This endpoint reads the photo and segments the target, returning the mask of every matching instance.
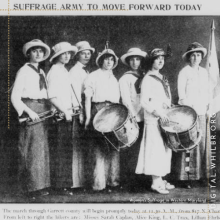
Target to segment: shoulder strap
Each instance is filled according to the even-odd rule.
[[[148,75],[151,77],[160,82],[161,82],[161,83],[163,86],[166,96],[170,99],[169,88],[169,83],[166,77],[164,76],[163,75],[163,79],[161,79],[158,77],[154,75]]]

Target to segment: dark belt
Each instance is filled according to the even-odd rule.
[[[98,105],[99,104],[104,104],[109,105],[107,104],[111,104],[113,103],[109,101],[106,101],[102,102],[91,102]]]
[[[106,101],[102,102],[92,102],[92,106],[94,106],[99,110],[104,107],[107,106],[112,105],[110,104],[114,104],[113,103],[109,101]]]
[[[22,101],[30,101],[39,103],[44,104],[48,104],[49,102],[49,100],[47,99],[34,99],[26,98],[22,98]]]

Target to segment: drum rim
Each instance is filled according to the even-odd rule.
[[[114,132],[118,130],[123,126],[126,121],[127,123],[127,121],[129,117],[128,117],[130,114],[128,109],[125,105],[118,103],[114,103],[108,106],[106,106],[99,110],[96,114],[93,120],[93,126],[95,129],[97,131],[101,133],[107,133],[105,134],[109,133]],[[105,110],[103,109],[106,109],[110,107],[114,106],[122,106],[127,112],[128,113],[126,119],[119,127],[108,132],[103,132],[96,129],[94,125],[94,122],[97,117],[98,113],[102,114],[100,112]]]
[[[121,126],[116,129],[113,131],[117,131],[120,130],[127,121],[128,121],[130,115],[131,118],[132,116],[127,108],[128,111],[126,112],[128,112],[127,117],[123,124],[121,125],[119,125]]]
[[[127,145],[131,145],[129,146],[128,147],[125,143],[124,145],[120,140],[119,143],[120,141],[123,145],[121,147],[119,146],[120,149],[123,149],[129,147],[129,148],[133,146],[132,145],[137,141],[139,135],[134,139],[135,140]]]
[[[178,134],[182,134],[186,133],[194,127],[195,127],[196,123],[197,125],[198,119],[198,115],[195,110],[191,107],[186,105],[177,105],[174,107],[173,108],[185,107],[189,108],[195,112],[196,116],[196,120],[195,121],[191,127],[184,131],[178,132],[171,132],[164,129],[160,123],[161,130],[162,129],[167,133],[171,133],[171,134],[175,133]]]

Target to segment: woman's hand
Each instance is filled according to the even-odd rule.
[[[211,118],[213,115],[214,114],[213,111],[210,106],[209,107],[206,113],[206,117],[207,117]]]
[[[87,95],[86,97],[85,95],[85,116],[86,118],[85,125],[84,129],[87,130],[88,130],[89,125],[91,120],[91,109],[92,97]]]
[[[163,103],[163,109],[169,109],[170,107],[165,103]]]
[[[167,115],[165,113],[156,111],[155,109],[153,112],[153,116],[154,114],[155,116],[160,118],[160,121],[163,126],[167,126],[169,123],[169,119]]]
[[[85,124],[85,125],[84,129],[87,130],[88,130],[89,125],[90,123],[90,119],[86,119]]]
[[[84,115],[85,114],[81,113],[79,115],[79,121],[81,125],[84,123]]]
[[[169,125],[169,119],[167,115],[165,114],[160,114],[159,118],[160,116],[160,121],[163,126],[165,126]]]
[[[29,113],[28,114],[32,121],[35,121],[40,120],[40,119],[37,113],[31,110],[27,112]]]
[[[72,117],[71,112],[67,110],[67,111],[64,112],[64,114],[66,121],[72,121]]]
[[[171,108],[173,108],[177,106],[178,105],[172,104],[171,103]]]

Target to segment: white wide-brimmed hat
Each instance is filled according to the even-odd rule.
[[[76,46],[78,50],[77,54],[78,53],[84,50],[90,50],[93,54],[95,51],[95,49],[90,46],[89,42],[85,41],[79,41],[81,42],[76,43],[75,47]]]
[[[138,48],[130,48],[127,52],[127,53],[122,56],[121,56],[120,60],[121,58],[122,63],[128,66],[130,65],[126,62],[126,58],[127,58],[131,56],[140,56],[144,58],[147,56],[147,53]]]
[[[99,60],[102,56],[106,54],[110,54],[110,55],[114,56],[115,60],[115,61],[114,65],[112,69],[114,69],[118,64],[118,59],[119,59],[116,55],[112,49],[105,49],[100,53],[99,53],[97,58],[96,59],[96,65],[101,68],[99,65]]]
[[[203,56],[203,58],[205,57],[207,53],[207,49],[203,47],[200,43],[196,42],[192,43],[188,46],[188,47],[186,52],[182,55],[182,59],[186,61],[186,58],[187,54],[198,51],[201,52],[202,52]]]
[[[31,41],[26,43],[23,47],[23,53],[27,58],[27,52],[30,48],[34,47],[38,47],[39,46],[45,48],[46,53],[45,51],[45,53],[42,61],[47,59],[48,58],[50,54],[50,50],[49,46],[44,43],[40,40],[39,39],[35,39]]]
[[[75,55],[78,51],[77,47],[70,44],[71,43],[65,42],[61,42],[57,44],[53,47],[52,48],[54,52],[53,56],[50,58],[50,62],[52,62],[53,59],[63,53],[70,51],[72,51],[74,54]]]

